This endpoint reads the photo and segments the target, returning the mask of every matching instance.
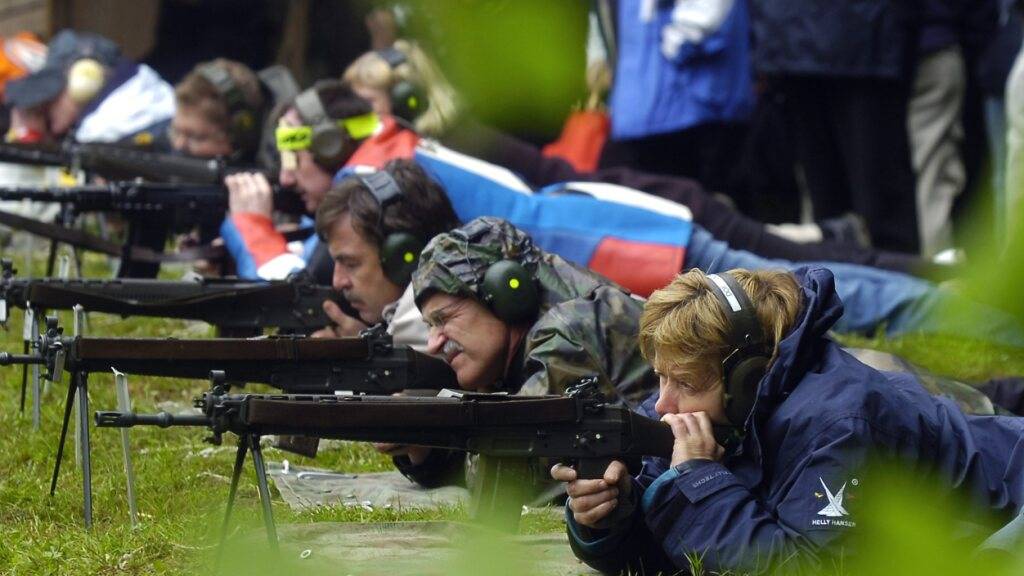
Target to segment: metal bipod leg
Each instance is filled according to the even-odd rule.
[[[50,496],[54,495],[60,468],[63,454],[64,447],[66,442],[67,431],[74,402],[77,384],[77,373],[72,373],[70,380],[64,410],[64,414],[54,469],[51,480]]]
[[[138,524],[138,516],[135,492],[135,478],[130,449],[129,431],[126,427],[120,430],[121,435],[123,458],[126,477],[128,502],[131,525],[135,528]],[[114,369],[115,383],[119,411],[126,412],[132,412],[126,375]]]
[[[221,531],[214,569],[214,574],[218,574],[225,543],[238,485],[245,459],[248,446],[248,437],[242,436],[239,438],[235,461],[233,469],[224,519],[222,525]]]
[[[38,347],[40,332],[40,320],[43,310],[37,310],[29,304],[26,307],[24,332],[23,336],[29,343],[29,350]],[[41,398],[40,369],[38,364],[34,364],[30,367],[32,378],[33,406],[33,430],[38,431],[40,427],[41,417]]]
[[[78,417],[80,421],[81,428],[83,487],[83,508],[86,527],[91,529],[92,523],[92,501],[91,478],[90,443],[89,435],[88,416],[89,411],[87,372],[77,372],[72,375],[65,407],[64,417],[54,470],[51,480],[50,496],[54,495],[57,482],[67,434],[67,430],[76,394],[78,398]]]
[[[82,440],[81,419],[77,418],[74,422],[75,456],[75,460],[76,466],[81,466],[82,448]],[[81,319],[84,314],[84,308],[78,304],[73,307],[73,336],[83,336]]]
[[[92,524],[91,458],[89,419],[89,407],[87,373],[82,371],[78,375],[78,412],[80,424],[82,460],[83,486],[83,500],[85,523],[87,528],[91,528]]]
[[[250,435],[249,440],[256,476],[262,509],[264,522],[266,527],[268,541],[272,551],[276,554],[279,550],[275,523],[273,517],[272,506],[267,477],[265,463],[259,441],[259,436],[254,435]]]

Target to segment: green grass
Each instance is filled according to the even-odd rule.
[[[67,381],[53,388],[43,404],[41,430],[32,432],[30,410],[21,415],[17,409],[21,369],[0,368],[0,438],[0,574],[189,574],[206,572],[210,565],[226,498],[233,457],[232,446],[210,451],[201,430],[138,428],[131,435],[142,523],[135,529],[129,525],[118,433],[92,428],[93,481],[95,526],[88,532],[83,526],[81,476],[74,463],[73,445],[69,442],[56,495],[48,496],[49,476],[54,460]],[[896,340],[847,339],[848,343],[885,349],[902,355],[938,373],[973,380],[1011,373],[1024,373],[1024,359],[994,346],[945,338],[908,337]],[[462,520],[466,515],[462,508],[365,510],[357,507],[325,507],[294,513],[275,492],[274,515],[279,524],[325,522],[380,522],[422,520]],[[89,333],[98,336],[200,336],[212,334],[207,327],[189,322],[139,318],[127,319],[92,313]],[[366,445],[349,443],[312,460],[266,448],[267,460],[287,459],[295,464],[358,472],[389,470],[391,462]],[[135,410],[153,412],[162,401],[186,402],[206,388],[205,382],[129,377]],[[250,537],[261,525],[256,487],[250,465],[240,484],[231,533]],[[116,405],[111,376],[96,375],[90,379],[91,409],[113,409]],[[532,514],[525,516],[522,531],[535,534],[563,531],[558,515]],[[15,313],[11,327],[0,335],[0,349],[21,351],[20,313]],[[86,272],[101,276],[107,269],[100,259],[88,258]],[[63,315],[65,325],[70,327],[70,317]]]

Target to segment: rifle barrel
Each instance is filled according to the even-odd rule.
[[[94,414],[97,427],[106,427],[127,428],[139,425],[157,426],[163,428],[174,426],[186,426],[203,427],[211,425],[208,417],[204,415],[188,414],[172,414],[165,412],[154,414],[137,414],[132,412],[98,411]]]
[[[42,356],[34,355],[19,355],[6,352],[0,352],[0,366],[39,364],[40,365],[45,364],[45,360]]]

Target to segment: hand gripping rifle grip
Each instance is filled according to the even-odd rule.
[[[602,529],[609,529],[626,519],[631,517],[635,509],[635,505],[631,494],[628,498],[620,492],[618,504],[609,514],[594,524],[593,528]],[[577,479],[602,479],[613,458],[581,458],[574,466],[577,473]]]
[[[204,427],[210,424],[209,418],[204,415],[175,415],[165,412],[161,412],[157,414],[138,414],[130,412],[104,411],[97,411],[94,416],[97,427],[110,427],[125,428],[144,425],[165,428],[173,426],[199,426]]]

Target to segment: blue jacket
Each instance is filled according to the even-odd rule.
[[[673,468],[666,459],[646,459],[633,487],[640,504],[632,517],[598,539],[569,519],[570,542],[580,559],[608,573],[629,564],[637,571],[672,573],[688,566],[684,553],[697,552],[709,572],[749,565],[757,554],[761,567],[800,551],[813,559],[815,552],[856,526],[858,479],[869,453],[900,458],[965,490],[981,504],[1004,514],[1018,513],[1024,503],[1024,417],[966,416],[947,398],[930,396],[911,374],[880,372],[858,362],[825,335],[844,310],[834,290],[832,273],[825,269],[804,269],[796,273],[803,287],[803,310],[795,327],[780,343],[779,356],[761,382],[742,446],[728,454],[722,462],[692,461]],[[652,398],[641,409],[654,418]]]
[[[920,16],[915,9],[917,4],[901,0],[749,0],[754,51],[754,67],[760,73],[844,77],[897,79],[905,75],[913,55],[916,19]]]
[[[660,2],[651,19],[645,22],[640,15],[642,0],[621,0],[617,7],[617,27],[618,55],[610,101],[613,139],[629,139],[676,131],[711,122],[744,121],[749,115],[753,106],[752,72],[749,54],[749,26],[746,0],[735,0],[732,8],[720,26],[698,43],[684,42],[671,60],[663,54],[661,46],[663,30],[671,23],[671,3]]]

